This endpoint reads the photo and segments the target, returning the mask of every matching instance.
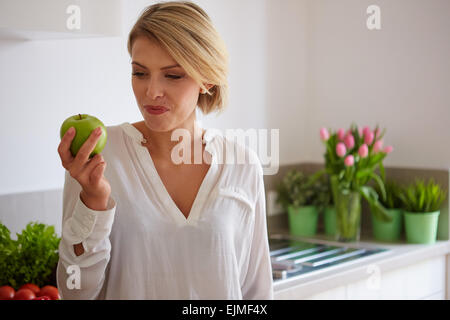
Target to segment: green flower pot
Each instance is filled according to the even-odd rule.
[[[386,242],[395,242],[400,240],[403,222],[403,213],[401,209],[386,209],[388,216],[392,218],[392,221],[388,222],[378,220],[372,213],[372,225],[373,235],[376,240]]]
[[[405,226],[406,238],[408,243],[423,244],[431,244],[436,242],[437,229],[438,225],[438,218],[441,211],[437,211],[433,212],[427,213],[422,213],[404,212]]]
[[[317,231],[318,219],[318,209],[314,206],[310,206],[298,207],[288,206],[288,212],[289,226],[291,235],[305,237],[312,236],[316,235]]]
[[[324,220],[325,234],[329,236],[335,236],[336,234],[336,212],[335,207],[326,207],[324,213]]]

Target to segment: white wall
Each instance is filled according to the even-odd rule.
[[[266,28],[267,36],[266,48],[267,52],[267,81],[265,96],[267,100],[267,119],[266,124],[267,128],[280,128],[280,165],[297,163],[308,160],[308,141],[312,138],[307,130],[308,116],[307,91],[309,73],[308,62],[308,23],[307,0],[270,0],[267,5],[267,24]]]
[[[125,54],[120,38],[101,38],[97,39],[59,40],[0,43],[0,104],[4,122],[0,128],[0,147],[2,151],[2,164],[0,168],[0,194],[56,188],[62,187],[64,172],[57,151],[57,147],[60,141],[59,132],[60,126],[67,117],[79,113],[86,113],[97,115],[107,125],[121,119],[138,117],[132,106],[132,96],[129,91],[128,68]]]
[[[308,10],[310,38],[308,55],[310,94],[308,101],[308,131],[314,135],[308,141],[309,160],[322,161],[324,149],[318,138],[319,127],[347,127],[353,120],[362,125],[374,126],[378,123],[387,129],[385,142],[394,146],[395,151],[386,158],[386,165],[413,167],[449,168],[450,164],[450,53],[450,1],[446,0],[338,0],[310,0]],[[366,8],[373,3],[381,8],[381,30],[369,31],[366,27]]]
[[[107,125],[138,121],[142,118],[135,101],[130,82],[131,76],[130,60],[126,47],[127,35],[142,9],[156,1],[123,1],[123,36],[80,39],[13,41],[0,38],[0,105],[3,121],[0,127],[0,148],[2,155],[0,170],[0,195],[22,192],[62,188],[64,179],[64,172],[57,151],[60,125],[69,116],[79,113],[88,113],[97,116]],[[264,128],[266,112],[266,40],[265,33],[266,1],[256,0],[238,1],[205,0],[197,1],[209,14],[225,41],[230,52],[230,104],[227,111],[219,117],[212,115],[199,117],[204,127],[231,128]],[[250,12],[251,23],[246,19]]]

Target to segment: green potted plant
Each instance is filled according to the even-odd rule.
[[[360,129],[353,123],[349,130],[340,129],[336,132],[331,132],[325,128],[320,129],[320,136],[326,148],[325,157],[325,171],[330,177],[333,200],[335,205],[337,222],[336,237],[337,241],[358,241],[360,236],[361,214],[361,199],[365,199],[372,207],[377,208],[376,213],[381,220],[389,221],[390,219],[380,201],[377,193],[368,183],[373,180],[379,185],[383,198],[385,198],[385,192],[383,183],[384,169],[381,161],[394,149],[390,146],[383,147],[383,134],[377,126],[373,131],[368,127]],[[375,171],[379,168],[381,177]]]
[[[379,214],[376,214],[377,207],[370,207],[373,233],[374,238],[379,241],[390,242],[400,241],[403,223],[403,204],[401,198],[402,187],[399,184],[392,180],[386,180],[384,184],[385,185],[386,199],[382,199],[380,187],[376,186],[375,189],[379,196],[379,200],[386,209],[387,214],[391,219],[391,221],[387,221],[379,218]]]
[[[319,212],[319,215],[323,213],[323,218],[325,235],[329,236],[334,237],[336,233],[336,212],[331,191],[330,183],[328,175],[322,175],[316,180],[318,181],[314,184],[314,188],[316,195],[316,201]]]
[[[316,189],[317,187],[317,175],[307,176],[302,172],[296,169],[292,169],[285,175],[280,183],[276,186],[277,196],[276,202],[281,205],[288,214],[290,233],[296,236],[314,236],[317,232],[318,218],[321,206],[321,205],[318,201]]]
[[[404,188],[400,196],[402,200],[404,208],[405,229],[407,242],[411,243],[428,244],[435,243],[437,234],[438,220],[442,203],[447,197],[447,190],[443,190],[439,184],[435,183],[433,179],[429,179],[427,183],[421,179],[416,179],[415,182]]]

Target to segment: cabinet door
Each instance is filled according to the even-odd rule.
[[[377,275],[378,279],[370,278],[375,276],[372,273],[368,278],[352,283],[347,286],[347,299],[386,299],[390,300],[395,299],[423,299],[445,291],[445,283],[446,275],[445,266],[446,264],[444,256],[424,261],[398,269],[384,273],[381,272]]]
[[[405,299],[445,299],[446,285],[446,257],[442,256],[423,261],[384,273],[375,264],[367,266],[367,277],[363,279],[341,286],[310,295],[304,292],[301,286],[275,293],[274,298],[294,300],[307,299],[332,300],[339,299],[360,300],[364,299],[373,300],[382,299],[386,300]]]

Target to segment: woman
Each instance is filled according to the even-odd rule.
[[[227,88],[227,57],[225,47],[206,13],[195,4],[187,2],[169,2],[150,5],[142,14],[129,34],[128,48],[132,61],[132,85],[136,100],[144,120],[133,124],[127,122],[107,128],[108,141],[102,155],[88,158],[100,137],[93,132],[74,158],[68,150],[75,133],[67,132],[57,149],[66,172],[63,199],[63,228],[59,251],[60,257],[57,273],[58,287],[63,299],[273,299],[273,288],[265,216],[265,198],[262,167],[255,153],[242,145],[236,144],[209,129],[205,130],[196,125],[195,110],[197,105],[205,114],[223,109],[226,102]],[[230,165],[220,161],[224,146],[231,146],[254,161]],[[179,163],[178,143],[171,138],[176,130],[183,132],[182,147],[183,161]],[[204,161],[194,161],[195,147],[200,145]]]

